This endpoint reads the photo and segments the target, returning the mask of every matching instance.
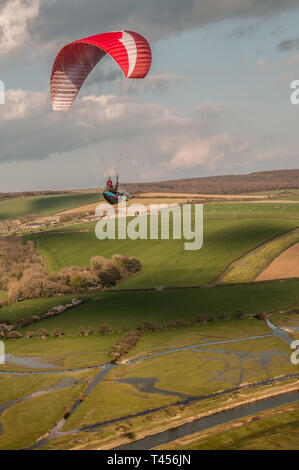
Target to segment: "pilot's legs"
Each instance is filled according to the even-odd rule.
[[[124,189],[122,190],[118,190],[118,194],[121,196],[125,196],[126,198],[131,199],[133,196],[129,194],[130,193],[126,190]]]

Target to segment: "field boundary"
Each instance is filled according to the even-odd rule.
[[[233,285],[242,283],[243,284],[250,284],[256,281],[248,281],[236,283],[226,283],[221,284],[221,281],[224,275],[228,273],[230,268],[236,263],[237,263],[247,256],[266,247],[272,242],[279,239],[284,237],[290,233],[298,231],[298,226],[287,230],[281,234],[277,235],[258,245],[254,248],[249,250],[233,260],[233,261],[229,263],[210,280],[208,284],[211,285],[218,286],[219,284],[224,285]],[[269,264],[274,260],[272,259]],[[283,249],[280,253],[282,253]],[[213,283],[217,282],[217,284]]]

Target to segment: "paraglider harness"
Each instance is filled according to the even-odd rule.
[[[119,182],[119,178],[118,176],[116,177],[115,192],[112,192],[112,190],[109,190],[109,185],[108,183],[111,182],[110,186],[112,186],[112,182],[110,178],[108,180],[106,188],[103,193],[103,196],[106,201],[111,205],[118,204],[119,197],[118,190]]]

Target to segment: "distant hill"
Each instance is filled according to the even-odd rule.
[[[46,190],[42,191],[32,191],[16,192],[4,193],[0,192],[0,201],[8,200],[13,199],[26,197],[39,196],[47,196],[60,195],[69,194],[72,192],[70,191],[55,191]]]
[[[132,183],[124,184],[132,193],[159,193],[163,192],[168,193],[174,192],[179,193],[224,194],[238,194],[265,191],[299,189],[299,169],[287,170],[267,171],[251,173],[246,175],[230,175],[182,179],[166,181],[146,183]]]
[[[285,170],[267,171],[251,173],[247,175],[229,175],[205,177],[189,178],[174,180],[144,183],[126,183],[121,181],[123,187],[125,187],[134,194],[139,193],[179,193],[216,194],[243,194],[255,192],[283,190],[299,189],[299,169],[292,169],[290,170]],[[54,191],[48,190],[32,191],[28,191],[16,193],[0,193],[0,201],[6,201],[12,199],[27,198],[34,197],[74,195],[87,193],[89,196],[93,193],[99,194],[99,189],[83,189],[81,190],[66,190]]]

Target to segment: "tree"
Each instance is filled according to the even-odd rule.
[[[238,309],[237,311],[236,309],[235,316],[235,317],[239,319],[244,318],[244,312],[242,310]]]
[[[102,286],[105,287],[111,287],[115,286],[117,282],[121,279],[121,275],[120,271],[117,267],[112,265],[105,269],[106,270],[101,270],[98,275]]]
[[[93,333],[93,329],[92,331],[91,327],[89,327],[85,330],[84,335],[86,336],[90,336],[88,335]]]
[[[266,320],[267,318],[267,316],[265,312],[261,312],[257,314],[256,313],[255,317],[260,320]]]
[[[56,328],[53,333],[54,338],[55,337],[59,336],[59,338],[62,338],[65,333],[63,329],[61,328]]]
[[[79,336],[84,336],[85,330],[86,329],[82,326],[81,326],[78,328]]]
[[[36,333],[32,331],[26,331],[26,334],[25,335],[28,340],[33,337],[36,336]]]
[[[70,287],[74,290],[75,290],[81,287],[81,278],[79,274],[77,274],[71,278],[70,283]]]
[[[104,325],[101,325],[98,331],[100,333],[105,335],[109,335],[113,333],[111,326],[106,324],[102,324]]]
[[[226,320],[230,320],[230,313],[226,312],[223,312],[219,314],[219,318],[222,319]]]
[[[22,334],[19,332],[15,331],[11,331],[6,334],[6,338],[11,339],[18,339],[22,337]]]
[[[43,337],[42,338],[44,341],[48,335],[49,336],[48,330],[43,328],[41,329],[39,329],[38,332],[39,335]]]
[[[123,257],[121,261],[121,264],[127,272],[131,273],[135,273],[139,272],[142,268],[142,264],[141,263],[137,258],[131,257]]]

